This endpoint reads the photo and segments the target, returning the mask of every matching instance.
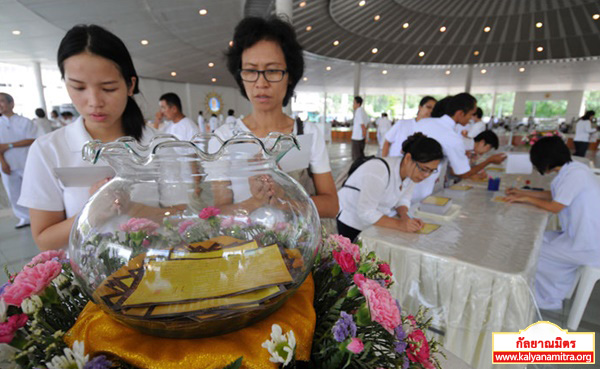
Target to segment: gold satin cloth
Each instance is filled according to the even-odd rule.
[[[212,369],[221,369],[243,355],[243,369],[271,369],[279,366],[269,361],[270,353],[260,345],[270,338],[272,324],[280,324],[284,333],[292,329],[296,339],[296,359],[305,361],[309,361],[316,320],[313,304],[314,292],[314,282],[311,274],[292,297],[288,299],[281,308],[266,318],[252,325],[238,331],[215,337],[192,339],[175,339],[152,336],[141,333],[112,319],[95,304],[90,301],[78,318],[76,323],[65,336],[65,342],[70,346],[77,340],[85,342],[85,352],[91,356],[106,354],[117,357],[130,364],[145,369],[203,368]]]

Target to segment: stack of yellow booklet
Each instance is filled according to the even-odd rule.
[[[439,215],[445,215],[450,208],[452,204],[452,200],[448,197],[434,196],[430,196],[421,201],[419,210],[423,212],[431,213]]]

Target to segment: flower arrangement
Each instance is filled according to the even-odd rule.
[[[544,137],[548,137],[557,136],[562,138],[563,137],[561,133],[557,130],[547,131],[541,131],[533,130],[532,132],[522,138],[522,142],[526,145],[528,146],[532,146],[540,139]]]
[[[425,332],[431,321],[425,319],[422,309],[414,316],[402,312],[398,303],[388,291],[394,280],[389,265],[378,259],[373,252],[365,255],[360,246],[339,235],[331,235],[324,239],[312,270],[315,282],[314,306],[317,318],[310,363],[295,362],[296,341],[293,331],[283,332],[281,327],[274,324],[270,333],[266,332],[262,347],[270,353],[270,361],[286,368],[300,367],[327,368],[408,368],[439,369],[440,365],[436,356],[440,344],[426,338]],[[78,316],[90,299],[76,281],[65,251],[47,251],[37,256],[16,275],[9,275],[9,282],[0,288],[0,356],[9,355],[18,368],[65,368],[90,369],[134,368],[128,364],[102,355],[90,357],[83,343],[76,341],[71,348],[64,343],[63,336],[75,323]],[[126,222],[121,229],[131,241],[142,244],[144,239],[155,236],[156,224],[140,220]],[[242,367],[243,357],[224,368],[233,369]],[[192,224],[180,224],[176,231],[188,232]],[[205,219],[215,221],[218,214],[212,213]]]

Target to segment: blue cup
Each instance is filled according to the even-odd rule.
[[[498,177],[494,178],[489,178],[488,183],[488,190],[491,191],[498,191],[500,186],[500,178]]]

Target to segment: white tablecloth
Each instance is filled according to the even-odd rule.
[[[360,237],[367,250],[375,250],[380,258],[390,262],[396,281],[391,290],[406,311],[415,312],[420,304],[430,309],[429,313],[434,319],[433,326],[445,334],[440,338],[445,348],[477,369],[492,368],[492,332],[517,331],[538,320],[532,290],[539,249],[548,218],[548,213],[527,205],[514,205],[492,202],[491,198],[503,194],[499,192],[490,192],[482,188],[474,188],[465,194],[454,197],[454,203],[461,205],[460,214],[451,221],[441,222],[442,227],[429,235],[410,234],[379,227],[371,227],[362,232]]]

